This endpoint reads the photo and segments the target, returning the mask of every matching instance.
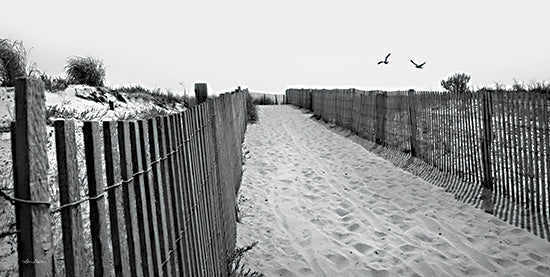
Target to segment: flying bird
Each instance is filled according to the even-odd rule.
[[[391,54],[390,52],[385,58],[383,61],[380,61],[376,64],[383,64],[381,63],[388,64],[388,59]]]
[[[412,60],[410,60],[412,64],[413,63],[414,64],[416,68],[421,69],[423,69],[423,66],[427,63],[425,62],[419,65],[417,64]]]

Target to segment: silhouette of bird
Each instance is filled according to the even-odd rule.
[[[388,64],[388,59],[391,54],[390,52],[385,58],[383,61],[380,61],[376,64],[383,64],[381,63]]]
[[[416,68],[421,69],[423,69],[423,66],[427,63],[425,62],[419,65],[417,64],[412,60],[410,60],[412,64],[413,63],[414,64]]]

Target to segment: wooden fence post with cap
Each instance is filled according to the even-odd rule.
[[[197,105],[203,103],[207,98],[207,84],[205,83],[196,83],[195,86],[195,95],[196,103]]]
[[[12,147],[14,186],[15,205],[17,229],[21,231],[17,234],[19,276],[50,276],[54,275],[53,256],[53,246],[49,200],[49,189],[47,180],[48,168],[46,120],[45,91],[43,83],[38,80],[22,77],[15,80],[15,99],[16,121],[12,125]]]

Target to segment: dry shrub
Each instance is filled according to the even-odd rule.
[[[250,94],[251,93],[247,93],[246,96],[246,105],[247,117],[247,121],[249,124],[253,124],[257,122],[258,120],[257,108],[253,98]]]
[[[237,247],[233,254],[230,258],[229,267],[230,265],[229,276],[232,277],[261,277],[266,275],[256,271],[253,271],[245,265],[241,263],[244,253],[251,250],[256,246],[258,242],[255,242],[250,245],[243,247]]]
[[[0,84],[4,86],[14,86],[15,79],[19,77],[26,76],[26,63],[27,51],[23,45],[23,42],[19,41],[13,41],[9,39],[0,39]]]
[[[65,68],[67,75],[67,80],[69,84],[79,84],[92,86],[99,87],[104,85],[105,73],[105,68],[102,61],[91,56],[85,57],[77,56],[73,56],[68,59],[67,64]]]
[[[53,77],[47,74],[48,73],[40,72],[39,77],[42,81],[44,83],[45,89],[51,92],[54,92],[63,91],[68,87],[68,83],[66,79],[62,77]]]

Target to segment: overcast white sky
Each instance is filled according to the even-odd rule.
[[[471,75],[471,84],[476,86],[491,85],[495,82],[511,85],[513,81],[550,80],[550,21],[548,17],[550,1],[544,0],[499,1],[495,0],[472,0],[450,1],[436,0],[378,1],[307,1],[293,0],[263,1],[259,0],[205,1],[39,1],[11,0],[0,4],[0,37],[22,40],[27,48],[33,48],[28,59],[50,75],[63,75],[67,57],[74,55],[92,55],[102,59],[106,66],[108,83],[112,85],[136,84],[182,91],[181,82],[191,91],[195,81],[207,82],[211,91],[222,92],[241,86],[256,91],[279,93],[290,87],[386,89],[440,89],[440,80],[455,72],[465,72]],[[427,62],[423,70],[416,70],[409,60]],[[375,64],[391,51],[390,63],[386,66]]]

